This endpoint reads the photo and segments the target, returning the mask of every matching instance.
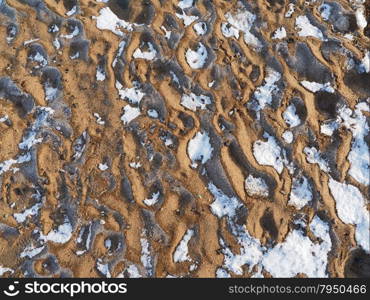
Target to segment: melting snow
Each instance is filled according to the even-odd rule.
[[[188,143],[187,149],[188,155],[192,162],[192,166],[196,167],[197,165],[196,161],[200,161],[203,164],[207,162],[211,157],[213,150],[213,149],[210,143],[210,139],[207,132],[198,132]]]
[[[257,140],[253,145],[253,153],[255,158],[260,165],[265,165],[274,167],[276,171],[280,174],[283,170],[284,166],[284,161],[282,157],[282,151],[276,141],[274,137],[269,135],[268,133],[264,133],[263,137],[268,140],[266,141]]]
[[[258,177],[254,177],[253,175],[249,175],[245,180],[245,189],[248,195],[253,197],[254,196],[268,197],[269,193],[269,189],[266,183],[263,179]]]
[[[355,235],[357,243],[365,250],[370,253],[369,237],[370,235],[369,226],[369,213],[366,207],[366,201],[363,197],[358,188],[352,185],[338,182],[331,178],[329,180],[329,188],[332,195],[336,202],[336,208],[338,216],[344,223],[356,225],[356,231]]]
[[[180,242],[176,248],[176,249],[173,255],[173,259],[175,263],[189,261],[191,261],[191,259],[188,254],[188,244],[190,240],[193,236],[194,235],[194,231],[192,229],[188,229]]]
[[[125,125],[129,123],[134,119],[138,117],[140,114],[140,109],[136,107],[132,107],[131,105],[126,105],[123,110],[124,110],[123,115],[122,113],[121,119]]]
[[[158,202],[160,194],[159,190],[158,192],[152,194],[151,196],[152,197],[148,199],[144,199],[143,201],[147,206],[151,206],[156,204]]]
[[[207,31],[207,24],[204,22],[200,22],[196,23],[193,27],[197,35],[204,35]]]
[[[274,33],[272,37],[272,39],[284,39],[287,35],[286,31],[284,27],[281,27],[277,29]]]
[[[199,69],[203,67],[204,66],[208,55],[206,47],[201,43],[199,43],[197,48],[196,51],[193,51],[193,50],[189,48],[186,52],[186,54],[185,54],[187,62],[191,68],[195,69]]]
[[[139,88],[139,83],[135,81],[134,83],[133,81],[133,87],[131,88],[123,88],[123,87],[117,80],[115,85],[119,93],[120,98],[124,100],[128,100],[130,104],[136,104],[140,103],[140,102],[145,95]]]
[[[96,25],[98,29],[103,30],[109,30],[116,34],[116,35],[123,36],[123,32],[119,29],[122,28],[126,30],[131,31],[132,31],[132,24],[120,19],[111,11],[109,7],[104,7],[106,8],[102,8],[99,12],[99,16],[95,17],[94,15],[93,17],[96,21]]]
[[[298,209],[301,209],[311,201],[313,197],[312,193],[312,189],[306,177],[302,176],[298,178],[293,178],[291,191],[288,204],[293,205]]]
[[[296,113],[296,107],[292,104],[287,107],[283,114],[283,118],[287,125],[292,128],[297,126],[300,125],[301,121],[299,117]]]
[[[182,95],[181,101],[181,105],[193,111],[196,111],[198,107],[199,108],[202,109],[206,109],[206,105],[211,104],[211,100],[210,97],[203,95],[199,95],[199,96],[193,93],[191,93],[188,95],[186,94]]]
[[[310,147],[305,147],[304,150],[303,150],[306,155],[306,158],[308,162],[314,164],[318,164],[321,170],[325,172],[330,172],[330,169],[328,163],[322,156],[321,152],[317,150],[317,149],[313,147],[309,148]]]
[[[152,60],[156,57],[157,53],[157,52],[154,48],[152,44],[153,43],[148,42],[148,51],[143,51],[139,48],[138,48],[134,51],[133,56],[135,58],[139,58],[147,60]]]
[[[282,134],[282,138],[283,138],[285,142],[289,144],[292,143],[294,137],[292,132],[288,130],[286,131]]]
[[[310,21],[307,16],[300,16],[296,18],[296,28],[300,30],[298,33],[299,36],[304,37],[314,37],[323,41],[325,40],[323,34],[320,29],[312,25]]]
[[[314,93],[318,92],[319,91],[325,91],[329,93],[334,93],[334,89],[331,86],[330,82],[324,83],[326,84],[316,83],[318,82],[301,81],[300,84],[308,90]]]

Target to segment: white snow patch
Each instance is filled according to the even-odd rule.
[[[22,258],[25,257],[32,258],[42,252],[42,251],[45,247],[45,245],[36,248],[32,245],[28,245],[20,254],[21,259]]]
[[[312,25],[310,21],[307,16],[300,16],[296,18],[296,28],[300,30],[298,33],[299,36],[304,37],[314,37],[323,41],[327,40],[325,39],[323,34],[320,29]]]
[[[22,223],[30,216],[34,216],[38,214],[40,207],[41,209],[42,203],[37,203],[31,207],[27,209],[23,212],[21,213],[17,213],[13,214],[13,216],[18,223]]]
[[[266,70],[267,74],[266,78],[264,79],[264,83],[263,85],[258,87],[254,93],[254,97],[257,101],[259,105],[259,107],[256,111],[263,109],[266,105],[270,105],[272,101],[272,97],[273,93],[279,88],[274,84],[281,79],[281,74],[273,69],[268,67]]]
[[[120,19],[113,13],[109,7],[103,7],[99,12],[99,16],[93,16],[92,18],[96,20],[96,25],[98,29],[103,30],[109,30],[116,34],[116,35],[123,36],[123,32],[119,29],[122,28],[128,31],[133,31],[132,24]]]
[[[362,29],[362,30],[367,27],[367,23],[365,13],[365,7],[363,6],[361,6],[357,8],[356,11],[355,16],[356,14],[356,19],[358,27]]]
[[[157,52],[152,44],[152,43],[149,42],[147,43],[148,47],[148,51],[143,51],[139,48],[138,48],[134,51],[133,56],[134,58],[138,58],[148,60],[152,60],[156,57],[157,53]]]
[[[213,149],[210,143],[210,139],[208,133],[206,132],[198,132],[188,143],[187,149],[188,155],[190,159],[192,162],[192,166],[196,167],[197,165],[196,161],[200,161],[203,164],[207,162],[211,157],[212,155]]]
[[[326,270],[328,261],[328,253],[330,250],[332,245],[329,233],[329,226],[317,217],[315,217],[311,223],[310,227],[314,234],[318,234],[322,241],[321,243],[314,243],[299,230],[295,230],[289,233],[286,239],[283,243],[277,245],[266,253],[262,259],[262,264],[266,270],[274,277],[293,277],[300,273],[304,273],[309,277],[328,277]]]
[[[295,177],[293,178],[291,190],[288,204],[295,206],[297,209],[301,209],[311,201],[312,201],[313,197],[312,193],[312,189],[306,177],[303,176],[299,177]]]
[[[206,105],[211,104],[211,98],[207,96],[203,95],[199,95],[199,96],[193,93],[189,93],[191,94],[183,94],[181,100],[181,105],[193,111],[196,111],[198,107],[199,108],[202,109],[206,109]]]
[[[344,223],[356,225],[356,231],[355,235],[357,243],[362,247],[365,251],[370,252],[369,238],[370,234],[369,216],[369,212],[366,207],[366,201],[358,188],[352,185],[344,183],[341,183],[331,178],[329,180],[329,188],[332,195],[336,202],[336,208],[338,216]]]
[[[107,164],[103,163],[99,163],[98,168],[100,169],[98,170],[104,171],[108,169],[109,167]]]
[[[206,47],[201,43],[199,42],[197,49],[195,51],[189,48],[186,52],[185,56],[186,60],[190,67],[194,69],[198,69],[202,68],[205,64],[208,55]]]
[[[226,13],[225,16],[226,19],[232,28],[227,25],[222,24],[222,33],[227,37],[234,35],[238,40],[240,30],[244,33],[244,42],[248,45],[252,46],[258,50],[260,49],[262,45],[258,38],[249,31],[252,29],[253,24],[256,19],[256,16],[247,10],[243,8],[239,8],[235,14],[233,14],[230,12]]]
[[[196,33],[196,34],[201,36],[205,34],[207,31],[207,24],[204,22],[200,22],[196,23],[193,27]]]
[[[245,180],[244,185],[245,185],[245,189],[248,195],[252,197],[255,196],[268,197],[269,193],[269,189],[267,184],[266,183],[263,178],[258,177],[254,177],[254,176],[250,174]]]
[[[328,163],[322,156],[321,152],[319,151],[314,147],[308,148],[310,147],[305,147],[304,150],[303,150],[306,155],[306,158],[309,163],[314,164],[318,164],[321,170],[328,173],[330,170]]]
[[[134,83],[133,81],[133,87],[131,88],[123,88],[123,86],[117,80],[115,85],[118,91],[119,95],[122,100],[127,100],[132,104],[136,104],[140,103],[140,102],[145,95],[140,89],[139,87],[139,83],[135,81]]]
[[[274,137],[265,132],[263,136],[268,141],[257,140],[253,145],[253,153],[256,160],[260,165],[265,165],[274,167],[276,171],[280,174],[282,173],[284,166],[284,160],[282,156],[282,150],[277,143]]]
[[[208,183],[208,188],[211,193],[215,199],[214,200],[214,201],[211,205],[211,212],[219,218],[225,217],[223,216],[228,216],[230,219],[234,217],[237,209],[241,207],[242,205],[239,200],[235,197],[229,197],[226,195],[212,183]]]
[[[296,113],[296,109],[295,105],[291,104],[286,109],[283,114],[283,118],[287,125],[289,125],[290,128],[300,125],[301,121],[299,117]]]
[[[147,206],[151,206],[156,204],[158,202],[160,194],[159,190],[158,192],[152,194],[151,197],[152,198],[144,199],[143,201]]]
[[[334,93],[335,90],[334,89],[329,82],[323,84],[315,82],[305,81],[301,81],[300,84],[308,90],[314,93],[318,92],[319,91],[325,91],[329,93]]]
[[[289,144],[293,142],[293,137],[294,139],[293,133],[290,131],[289,130],[285,131],[282,135],[282,139],[283,138],[285,142]]]
[[[274,33],[272,37],[272,39],[284,39],[287,35],[286,31],[284,27],[279,27]]]
[[[182,11],[182,14],[176,13],[176,16],[180,19],[182,19],[185,27],[189,26],[190,25],[195,21],[199,19],[199,17],[197,16],[190,16],[186,15],[184,11]]]
[[[55,243],[58,243],[63,244],[67,242],[71,239],[72,235],[72,226],[68,218],[65,218],[64,223],[60,225],[55,229],[52,230],[47,234],[46,239]]]
[[[188,261],[191,261],[191,259],[188,254],[188,244],[190,240],[193,236],[194,235],[194,231],[192,229],[188,229],[184,235],[182,239],[177,246],[173,255],[173,261],[176,263]]]
[[[349,153],[347,158],[351,165],[348,174],[358,182],[365,185],[370,185],[370,178],[369,174],[370,170],[370,151],[365,139],[369,132],[369,126],[366,117],[361,110],[369,112],[370,110],[368,104],[363,102],[358,104],[357,104],[354,111],[346,107],[342,107],[339,111],[339,115],[342,120],[342,125],[343,125],[352,132],[352,138],[351,149]]]
[[[126,105],[123,110],[124,110],[123,114],[122,114],[121,119],[125,125],[129,123],[140,115],[140,109],[136,107],[132,107],[131,105]]]
[[[110,272],[108,263],[103,263],[101,259],[99,258],[96,263],[96,267],[98,271],[102,273],[106,278],[111,278],[111,274]]]

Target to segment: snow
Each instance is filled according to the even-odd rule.
[[[39,211],[42,206],[42,203],[36,203],[36,204],[29,208],[24,211],[25,212],[19,213],[15,213],[13,216],[18,223],[23,223],[29,216],[33,216],[37,215]]]
[[[306,177],[302,176],[297,178],[297,177],[293,178],[291,190],[288,204],[295,206],[297,209],[301,209],[311,201],[312,201],[313,197],[312,193],[312,189]]]
[[[132,24],[120,19],[111,11],[109,7],[103,7],[99,12],[99,16],[93,16],[92,18],[96,20],[96,25],[98,29],[103,30],[108,30],[119,36],[123,36],[123,32],[119,29],[122,28],[128,31],[132,31]]]
[[[159,190],[158,192],[152,194],[151,197],[152,198],[144,199],[143,201],[147,206],[151,206],[156,204],[158,202],[160,194]]]
[[[332,8],[331,7],[329,4],[325,3],[324,3],[318,7],[320,14],[324,21],[325,19],[325,21],[329,20],[331,13]]]
[[[296,29],[299,29],[298,35],[302,37],[314,37],[323,41],[325,40],[324,36],[320,29],[312,25],[310,21],[307,16],[300,16],[296,18]]]
[[[123,110],[124,110],[123,115],[122,113],[121,119],[125,125],[129,123],[140,115],[140,109],[136,107],[132,107],[131,105],[126,105]]]
[[[282,157],[282,151],[276,141],[274,137],[269,135],[268,133],[264,133],[263,137],[268,140],[266,141],[257,140],[253,145],[253,153],[256,160],[260,165],[265,165],[274,167],[276,171],[280,174],[282,173],[284,166],[284,161]]]
[[[207,132],[197,132],[196,134],[188,143],[187,149],[188,155],[191,161],[193,166],[196,167],[198,161],[203,164],[207,162],[211,157],[212,155],[213,149],[210,143],[210,139]]]
[[[285,17],[288,18],[290,18],[294,12],[295,10],[295,5],[293,3],[289,3],[288,7],[288,11],[285,13]]]
[[[165,35],[165,37],[168,41],[170,39],[172,32],[168,30],[163,26],[159,27],[164,31]]]
[[[330,82],[325,83],[323,84],[315,82],[305,81],[301,81],[300,84],[308,90],[314,93],[318,92],[319,91],[325,91],[329,93],[334,93],[334,89],[331,86]]]
[[[243,8],[239,8],[234,15],[230,11],[224,15],[229,24],[223,24],[221,29],[223,34],[227,37],[233,36],[238,39],[239,37],[239,31],[242,31],[244,34],[244,42],[249,45],[253,47],[258,49],[261,47],[261,43],[250,31],[252,28],[253,24],[256,19],[256,16],[247,10]]]
[[[67,12],[66,13],[66,14],[68,17],[71,16],[77,12],[77,7],[75,6],[73,6],[71,10]]]
[[[143,236],[145,235],[145,231],[143,231],[142,236],[140,240],[141,248],[142,248],[141,253],[141,262],[147,271],[150,273],[152,272],[152,259],[150,253],[150,246],[147,239],[144,237]]]
[[[1,276],[7,272],[14,273],[13,269],[5,267],[4,267],[0,265],[0,276]],[[0,3],[1,5],[1,1]]]
[[[294,137],[292,132],[288,130],[286,131],[282,134],[282,138],[283,138],[285,142],[289,144],[292,143]]]
[[[124,272],[125,272],[126,272],[128,276],[126,277],[131,278],[142,278],[142,277],[136,265],[131,264],[131,265],[128,266],[125,271],[119,274],[117,277],[118,278],[124,278]]]
[[[25,46],[34,42],[38,41],[40,39],[38,38],[34,38],[36,39],[32,39],[24,41],[23,45]]]
[[[99,164],[98,166],[99,170],[104,171],[108,169],[110,167],[106,164],[100,163]]]
[[[365,15],[365,10],[364,6],[361,6],[357,8],[356,11],[355,16],[356,14],[356,19],[358,27],[363,30],[363,29],[367,27],[367,23]]]
[[[140,162],[132,162],[128,164],[130,165],[129,166],[132,168],[137,169],[142,166]]]
[[[122,100],[127,100],[132,104],[139,104],[142,99],[145,95],[140,89],[139,87],[139,83],[135,81],[133,83],[133,87],[131,88],[123,88],[123,87],[117,80],[115,85],[118,91],[119,95]]]
[[[99,81],[104,81],[106,79],[106,75],[104,70],[99,66],[98,65],[96,72],[96,80]]]
[[[65,223],[60,225],[55,229],[51,230],[46,237],[47,240],[56,243],[64,244],[70,240],[72,236],[72,226],[68,218],[65,218]]]
[[[133,56],[134,58],[138,58],[148,60],[152,60],[156,57],[157,53],[157,52],[154,48],[152,44],[153,43],[147,42],[149,51],[143,51],[139,48],[138,48],[134,51]]]
[[[199,108],[202,109],[206,109],[206,105],[211,104],[211,98],[207,96],[203,95],[199,95],[199,96],[193,93],[189,93],[191,94],[183,94],[181,100],[181,105],[193,111],[196,111],[198,107]]]
[[[231,277],[229,273],[224,269],[222,268],[218,268],[216,272],[216,278],[229,278]]]
[[[328,120],[330,121],[326,121],[321,124],[320,129],[320,133],[321,133],[328,136],[332,136],[332,135],[334,132],[339,126],[339,124],[334,120]]]
[[[6,122],[9,118],[10,117],[6,114],[2,117],[0,117],[0,123]]]
[[[245,189],[248,195],[252,197],[255,196],[268,197],[269,193],[269,189],[267,184],[266,183],[263,179],[263,178],[258,177],[254,177],[254,176],[250,174],[245,180]]]
[[[188,261],[191,261],[191,259],[188,254],[188,244],[190,240],[193,236],[194,235],[194,231],[192,229],[188,229],[180,242],[177,246],[173,255],[173,261],[176,263]]]
[[[365,251],[370,252],[369,237],[370,236],[369,213],[366,207],[366,201],[358,188],[352,185],[344,183],[341,183],[331,178],[329,180],[329,188],[332,195],[336,202],[336,208],[338,216],[344,223],[356,225],[356,231],[355,235],[357,243],[362,247]]]
[[[192,7],[193,5],[194,0],[180,0],[178,4],[178,8],[179,7],[182,9],[184,9]]]
[[[264,80],[264,84],[256,89],[253,96],[257,101],[260,107],[256,110],[261,110],[261,109],[265,108],[266,105],[270,105],[272,101],[272,97],[273,93],[279,88],[274,84],[281,79],[281,74],[273,69],[268,67],[266,70],[267,74],[266,78]]]
[[[33,245],[29,245],[20,253],[20,257],[22,258],[25,257],[32,258],[42,252],[42,251],[45,247],[45,245],[44,245],[40,247],[36,247],[36,249]]]
[[[272,39],[284,39],[287,35],[286,31],[284,27],[279,27],[274,33],[272,37]]]
[[[190,25],[195,21],[199,19],[199,17],[197,16],[189,16],[184,13],[186,12],[182,12],[182,14],[176,13],[176,16],[180,19],[182,19],[185,27],[189,26]]]
[[[9,159],[0,163],[0,175],[10,170],[13,164],[18,164],[32,160],[31,159],[31,157],[29,153],[26,154],[21,156],[20,156],[16,159]]]
[[[352,132],[352,136],[351,149],[349,153],[347,158],[350,163],[350,167],[348,174],[358,182],[364,185],[370,185],[370,178],[369,174],[370,170],[370,153],[368,145],[365,139],[369,132],[369,126],[365,116],[362,112],[362,110],[369,112],[370,110],[368,104],[364,102],[357,104],[354,111],[346,107],[339,108],[339,115],[342,121],[342,125],[344,126]]]
[[[228,23],[222,23],[221,26],[221,30],[222,34],[226,37],[235,37],[237,40],[239,37],[239,30],[236,28],[232,26]]]
[[[60,35],[61,38],[70,39],[74,38],[75,37],[80,33],[79,30],[78,26],[75,26],[73,32],[69,34],[65,35]]]
[[[193,27],[196,33],[196,34],[201,36],[205,34],[207,31],[207,24],[204,22],[200,22],[196,23]]]
[[[308,148],[310,147],[305,147],[304,150],[303,150],[306,155],[306,158],[309,163],[314,164],[318,164],[321,170],[328,173],[330,170],[328,163],[322,156],[321,152],[319,151],[314,147]]]
[[[290,128],[300,125],[301,121],[299,117],[296,113],[296,108],[294,104],[290,104],[284,112],[283,114],[283,118],[287,125],[289,125]]]
[[[97,124],[101,125],[105,125],[105,122],[98,113],[95,113],[93,114],[96,119]]]
[[[109,270],[109,266],[108,263],[104,263],[103,264],[102,259],[99,258],[97,261],[96,266],[97,270],[103,274],[106,278],[111,278],[111,274]]]
[[[212,183],[209,183],[208,186],[209,191],[210,191],[214,198],[214,202],[211,205],[211,212],[219,218],[221,218],[227,215],[230,219],[234,217],[238,208],[242,207],[242,206],[239,200],[235,197],[229,197],[226,195]]]
[[[364,72],[369,73],[370,71],[370,51],[368,50],[367,50],[364,55],[363,59],[361,61],[361,67],[363,71]]]
[[[332,245],[329,233],[329,226],[317,217],[315,217],[310,225],[311,230],[315,233],[322,239],[322,243],[314,243],[299,230],[295,230],[289,233],[284,242],[280,244],[278,244],[264,255],[261,262],[265,269],[267,271],[274,277],[293,277],[301,273],[305,274],[309,277],[327,277],[326,271],[328,260],[328,253],[330,250]]]
[[[154,109],[150,109],[147,111],[147,115],[152,118],[155,119],[157,119],[159,116],[158,112]]]
[[[186,52],[185,56],[186,60],[190,67],[194,69],[198,69],[202,68],[205,64],[208,55],[206,47],[201,43],[199,42],[197,49],[195,51],[189,48]]]

